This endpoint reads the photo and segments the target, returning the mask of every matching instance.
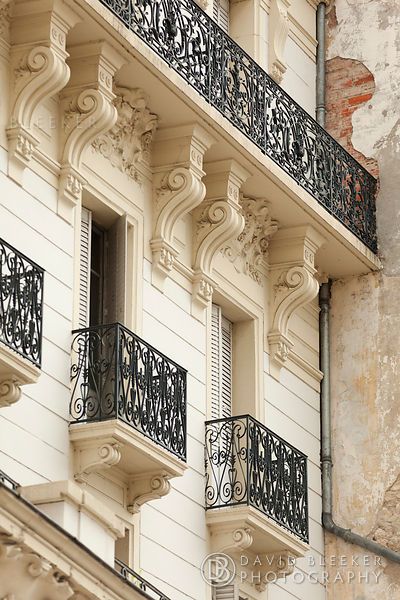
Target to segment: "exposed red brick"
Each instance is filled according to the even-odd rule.
[[[377,163],[375,159],[365,156],[353,147],[352,140],[353,129],[352,118],[353,112],[371,99],[375,91],[375,84],[373,75],[361,62],[354,60],[337,57],[327,61],[326,66],[326,129],[350,154],[376,177],[379,175]]]

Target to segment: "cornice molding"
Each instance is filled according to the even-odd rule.
[[[289,336],[289,323],[292,316],[298,309],[310,303],[318,295],[319,285],[317,277],[317,270],[314,265],[315,255],[324,242],[322,236],[310,226],[282,229],[274,238],[271,244],[270,259],[272,297],[270,304],[270,329],[267,337],[270,348],[270,369],[273,376],[279,378],[280,369],[286,362],[294,345]]]
[[[64,116],[61,137],[61,168],[59,188],[58,214],[67,221],[72,223],[73,217],[73,210],[80,200],[85,180],[80,174],[81,163],[85,151],[99,135],[108,131],[114,126],[117,120],[117,111],[114,105],[113,78],[116,72],[126,60],[107,43],[100,41],[73,47],[70,51],[71,55],[68,61],[71,71],[71,77],[68,85],[64,90],[62,96],[62,107]]]
[[[21,185],[24,170],[29,163],[39,143],[34,131],[34,114],[39,105],[62,90],[69,80],[70,72],[67,62],[66,41],[68,32],[79,20],[76,14],[60,0],[54,0],[43,8],[43,12],[31,11],[31,4],[17,0],[14,5],[10,34],[11,44],[10,57],[12,78],[10,119],[7,134],[9,145],[9,158],[8,175]],[[26,33],[29,26],[29,37]]]
[[[245,221],[244,228],[237,238],[224,246],[221,251],[228,260],[232,262],[237,272],[245,274],[252,278],[257,284],[262,285],[263,271],[263,266],[267,259],[269,244],[272,237],[278,230],[278,222],[271,217],[268,201],[262,198],[251,198],[241,195],[239,201]]]
[[[228,160],[207,164],[205,183],[207,192],[206,198],[193,213],[193,242],[192,259],[194,272],[192,302],[192,314],[201,321],[204,317],[204,311],[211,300],[214,286],[212,275],[214,259],[222,247],[238,237],[245,224],[239,201],[241,187],[250,175],[243,167],[233,160]]]
[[[116,96],[113,102],[118,114],[116,123],[109,131],[96,138],[92,144],[93,148],[110,161],[112,165],[136,182],[140,182],[142,171],[149,175],[150,151],[153,138],[158,122],[158,117],[148,109],[148,97],[142,89],[136,88],[115,87],[114,92]]]
[[[179,252],[174,241],[174,235],[177,224],[182,218],[193,210],[203,201],[206,190],[202,179],[204,175],[203,166],[203,159],[206,152],[215,141],[205,129],[197,124],[186,126],[164,130],[158,133],[155,141],[153,155],[154,179],[153,226],[153,236],[150,243],[153,254],[153,265],[152,282],[158,289],[163,290],[165,281],[172,269]]]

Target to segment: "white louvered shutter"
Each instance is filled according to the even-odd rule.
[[[237,587],[233,584],[223,586],[217,586],[213,587],[212,600],[237,600],[238,596]]]
[[[211,418],[214,419],[230,417],[232,413],[232,323],[222,315],[220,307],[216,305],[212,305],[211,330]]]
[[[227,33],[229,33],[229,11],[230,7],[229,4],[229,0],[214,0],[213,5],[213,18],[223,30]]]
[[[79,316],[78,320],[80,328],[86,328],[89,324],[90,292],[91,244],[92,212],[82,206],[81,217],[80,248],[79,273]]]
[[[124,325],[126,314],[126,293],[127,271],[127,220],[125,214],[117,219],[107,233],[107,246],[105,272],[105,313],[104,318],[107,323],[120,322]]]

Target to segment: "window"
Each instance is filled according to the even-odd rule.
[[[233,338],[232,340],[233,327],[232,323],[223,315],[220,307],[214,304],[212,305],[211,326],[211,419],[223,418],[232,416],[232,350]]]
[[[86,208],[82,208],[81,223],[80,253],[79,290],[79,327],[84,327],[108,323],[120,322],[125,324],[126,303],[127,251],[127,222],[125,216],[118,217],[110,228],[106,229],[96,223],[94,214]]]
[[[212,304],[209,340],[209,418],[213,420],[244,414],[250,414],[257,418],[263,414],[263,324],[262,318],[256,318],[217,292],[215,296],[218,304]]]
[[[130,567],[132,563],[131,550],[131,532],[129,529],[125,529],[125,536],[116,540],[115,545],[115,566],[118,571],[122,570],[121,569],[121,563],[126,566]]]
[[[213,18],[223,30],[227,33],[229,33],[229,12],[230,7],[229,4],[229,0],[213,0]]]

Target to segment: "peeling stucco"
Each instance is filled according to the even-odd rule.
[[[365,75],[366,90],[361,89],[357,106],[337,124],[336,135],[349,150],[358,153],[361,161],[376,161],[380,184],[377,202],[377,214],[379,249],[384,267],[381,272],[335,282],[332,289],[331,333],[333,458],[334,466],[334,517],[338,523],[400,552],[400,195],[400,2],[396,0],[335,0],[328,19],[328,74],[336,68],[347,69],[354,82],[362,71]],[[347,571],[358,571],[355,580],[328,584],[328,597],[337,600],[400,600],[400,566],[383,561],[378,580],[374,581],[370,566],[348,567]],[[327,533],[326,538],[326,555],[344,555],[350,560],[355,554],[364,557],[369,554]],[[328,567],[332,576],[336,567]],[[347,116],[351,124],[344,123]]]

